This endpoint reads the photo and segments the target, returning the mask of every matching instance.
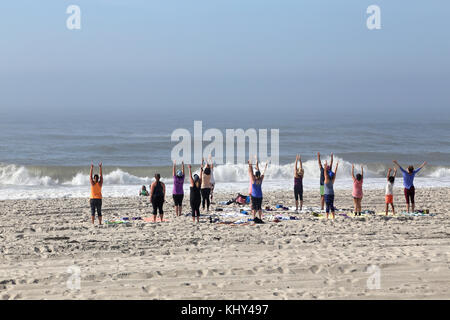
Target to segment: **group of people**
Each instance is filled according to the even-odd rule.
[[[193,221],[199,222],[200,212],[200,206],[209,212],[215,184],[213,172],[214,168],[213,162],[210,155],[208,161],[202,160],[199,174],[192,174],[192,167],[188,164],[190,187],[190,203]],[[408,212],[415,210],[415,197],[414,176],[426,165],[426,161],[417,169],[410,165],[406,171],[394,159],[395,169],[389,168],[386,176],[387,180],[385,191],[385,210],[387,216],[390,204],[394,215],[395,211],[393,197],[393,189],[398,167],[403,175],[404,194]],[[339,162],[337,162],[333,172],[333,153],[331,153],[330,162],[326,160],[322,163],[320,153],[316,153],[320,172],[320,184],[321,210],[325,210],[327,220],[331,212],[333,220],[335,216],[334,195],[334,185],[337,173]],[[263,198],[262,185],[268,162],[261,173],[258,160],[255,155],[255,170],[251,160],[248,161],[249,189],[249,194],[251,201],[252,214],[254,219],[262,219],[262,204]],[[159,173],[154,175],[155,180],[150,186],[149,192],[144,185],[138,195],[149,197],[153,208],[153,219],[155,222],[158,212],[162,222],[164,213],[163,206],[166,199],[166,185],[161,181],[161,177]],[[99,174],[93,175],[93,163],[90,170],[91,195],[90,200],[92,223],[95,223],[95,212],[97,211],[98,221],[102,224],[102,215],[101,211],[102,203],[102,188],[103,182],[102,163],[99,163]],[[185,167],[183,161],[179,170],[174,160],[173,166],[173,189],[172,194],[176,216],[181,216],[184,195]],[[302,164],[301,156],[297,154],[294,167],[294,195],[296,206],[296,212],[303,207],[303,185],[304,171]],[[362,211],[361,206],[363,195],[364,169],[361,165],[361,172],[355,175],[355,166],[352,165],[353,188],[352,192],[355,215],[361,215]]]
[[[385,189],[385,214],[388,215],[390,204],[393,214],[395,214],[393,191],[394,184],[397,171],[397,166],[401,171],[403,176],[404,194],[408,213],[415,210],[415,192],[414,181],[415,175],[426,165],[426,161],[416,170],[411,164],[407,170],[403,169],[394,159],[395,169],[389,168],[387,175],[387,183]],[[333,152],[330,156],[330,164],[326,160],[323,166],[319,152],[317,154],[318,163],[320,171],[320,182],[321,210],[325,209],[327,220],[330,212],[335,219],[334,194],[334,184],[338,168],[338,161],[333,172]],[[352,194],[354,205],[354,214],[360,217],[362,212],[361,206],[363,195],[363,190],[364,170],[361,164],[361,172],[355,175],[355,165],[352,163],[352,171],[353,187]],[[294,194],[296,205],[296,212],[299,208],[299,198],[300,200],[300,210],[302,210],[303,202],[303,180],[304,172],[302,165],[301,157],[297,154],[294,169]],[[390,174],[393,170],[393,175]]]

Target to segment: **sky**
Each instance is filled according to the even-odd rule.
[[[417,1],[395,0],[179,0],[44,0],[19,0],[0,2],[0,115],[74,115],[175,112],[191,113],[201,111],[223,113],[242,110],[270,114],[281,112],[302,113],[332,112],[353,114],[367,112],[388,113],[450,113],[450,2],[446,0]],[[381,7],[381,30],[368,30],[366,8],[373,3]],[[81,7],[81,30],[67,30],[67,7],[73,4]]]

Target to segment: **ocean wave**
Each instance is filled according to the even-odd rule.
[[[50,167],[40,168],[21,166],[13,164],[0,164],[0,186],[85,186],[89,185],[89,178],[88,169],[57,167]],[[109,185],[148,185],[154,180],[153,173],[160,172],[162,176],[162,181],[171,182],[171,167],[147,168],[112,168],[104,174],[104,182]],[[214,177],[217,182],[227,183],[248,181],[248,164],[226,164],[216,166],[214,170]],[[275,181],[289,181],[293,179],[294,163],[280,165],[269,165],[266,174],[266,180]],[[450,178],[450,167],[437,167],[427,166],[418,175],[423,178]],[[366,178],[384,178],[388,168],[392,167],[385,164],[370,164],[364,166],[364,174]],[[303,162],[304,174],[304,180],[317,180],[321,177],[317,160],[308,160]],[[333,168],[339,160],[338,178],[351,178],[352,163],[335,156]],[[360,172],[360,164],[355,164],[355,173]],[[198,172],[198,166],[194,166],[194,172]],[[323,158],[323,162],[330,159]],[[260,168],[263,169],[264,162]]]

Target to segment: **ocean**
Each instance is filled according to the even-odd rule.
[[[301,115],[295,114],[260,115],[256,112],[252,117],[240,117],[238,113],[218,116],[207,112],[195,114],[137,115],[133,117],[69,117],[65,118],[39,117],[0,118],[0,199],[79,197],[89,197],[89,165],[103,161],[105,182],[103,192],[105,197],[136,196],[141,186],[150,184],[156,171],[161,174],[171,191],[171,150],[178,143],[170,141],[174,129],[183,128],[193,133],[194,120],[203,120],[203,131],[214,127],[225,134],[225,129],[279,129],[279,165],[269,164],[263,190],[280,189],[290,190],[293,186],[293,167],[296,154],[301,154],[305,171],[304,182],[305,189],[318,189],[319,173],[316,155],[320,151],[324,161],[332,151],[340,164],[336,182],[336,189],[351,188],[351,164],[364,165],[365,173],[364,188],[384,188],[386,171],[395,159],[405,166],[412,164],[418,167],[424,160],[429,163],[416,177],[416,187],[433,187],[450,186],[450,140],[449,117],[394,116],[384,115],[365,117],[357,115]],[[216,191],[246,192],[248,185],[247,166],[243,163],[230,163],[215,166]],[[395,184],[401,187],[401,178]],[[194,169],[198,170],[199,165],[193,164]]]

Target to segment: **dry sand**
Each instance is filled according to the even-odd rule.
[[[203,218],[201,224],[193,224],[190,217],[174,217],[171,197],[165,206],[168,222],[160,223],[133,222],[129,224],[96,226],[90,224],[88,199],[9,200],[0,202],[0,298],[7,299],[327,299],[391,299],[424,298],[450,299],[450,275],[449,260],[450,242],[450,189],[427,189],[419,187],[417,191],[417,208],[429,208],[436,215],[428,217],[395,217],[371,216],[360,218],[337,217],[335,221],[314,218],[311,214],[298,213],[300,220],[265,223],[261,225],[238,225],[210,224],[208,218]],[[103,206],[104,219],[152,215],[147,199],[136,198],[105,198]],[[363,209],[384,211],[384,190],[365,191]],[[264,206],[278,204],[293,206],[293,191],[275,192],[265,196]],[[352,208],[351,190],[336,192],[336,204],[338,208]],[[319,200],[317,192],[305,192],[305,206],[318,206]],[[396,189],[396,209],[405,208],[400,189]],[[216,201],[231,199],[232,194],[216,194]],[[78,267],[80,271],[80,290],[76,290],[76,271]],[[380,282],[377,290],[376,282],[367,284],[369,279],[376,279],[378,274]],[[185,198],[184,212],[188,212],[189,201]],[[376,266],[370,273],[366,272],[369,265]]]

